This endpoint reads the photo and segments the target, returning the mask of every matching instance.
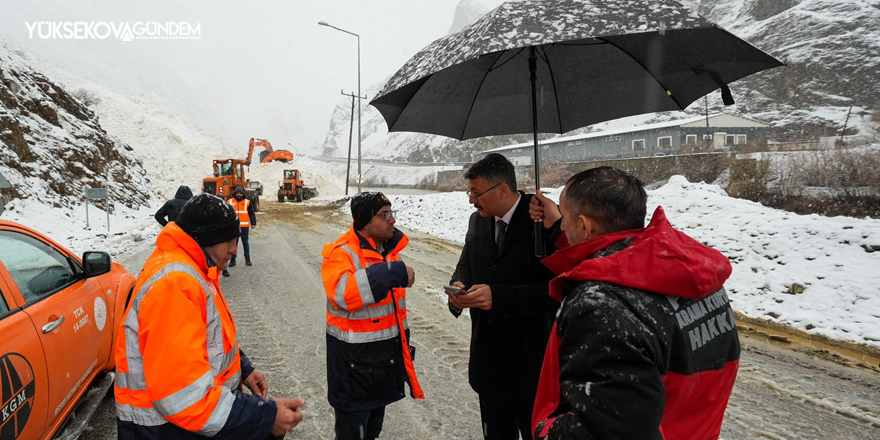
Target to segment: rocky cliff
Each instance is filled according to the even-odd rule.
[[[0,169],[14,188],[3,190],[7,198],[34,198],[42,203],[60,207],[70,207],[83,203],[85,188],[107,187],[111,200],[131,208],[147,205],[153,196],[148,187],[149,181],[141,164],[135,159],[130,147],[107,133],[101,126],[96,115],[83,103],[91,97],[86,94],[75,96],[30,67],[21,55],[0,44]]]

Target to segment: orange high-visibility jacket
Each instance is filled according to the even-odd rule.
[[[412,361],[412,353],[407,340],[406,286],[408,281],[405,264],[400,259],[398,253],[409,243],[406,235],[396,229],[392,238],[383,243],[384,253],[377,252],[376,243],[356,232],[353,227],[333,243],[327,244],[323,250],[322,278],[327,296],[327,313],[328,397],[332,406],[340,410],[355,411],[373,409],[403,398],[403,381],[409,382],[413,398],[423,399],[424,395],[418,383]]]
[[[249,213],[250,199],[245,198],[240,201],[236,200],[234,197],[227,200],[230,204],[235,210],[239,217],[240,221],[240,227],[244,228],[246,227],[250,228],[250,218]]]
[[[179,429],[207,437],[243,438],[240,432],[232,433],[229,428],[247,424],[250,431],[262,431],[254,438],[264,438],[271,428],[276,410],[274,403],[237,392],[242,382],[242,360],[236,338],[236,328],[225,298],[219,289],[216,266],[209,269],[205,255],[197,243],[172,221],[162,231],[156,241],[156,250],[151,254],[138,278],[131,301],[121,323],[114,352],[117,366],[115,393],[118,420],[121,425],[119,439],[138,438],[179,438]]]

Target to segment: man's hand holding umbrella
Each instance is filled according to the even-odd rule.
[[[545,229],[550,229],[562,216],[557,204],[553,201],[545,196],[540,190],[537,190],[535,195],[532,199],[529,206],[529,212],[532,219],[537,222],[542,221]]]

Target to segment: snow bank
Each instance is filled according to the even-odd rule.
[[[699,241],[718,250],[730,258],[734,270],[726,285],[735,309],[749,316],[766,319],[830,338],[880,347],[880,288],[875,279],[880,264],[880,252],[867,252],[880,246],[880,220],[802,215],[765,207],[757,203],[729,197],[719,186],[702,183],[691,183],[681,176],[674,176],[666,185],[649,192],[648,209],[649,217],[657,206],[662,206],[673,225]],[[390,195],[400,227],[424,232],[463,245],[469,216],[474,211],[463,192],[410,196]],[[557,200],[561,188],[546,190],[551,199]],[[350,207],[344,206],[340,211],[347,214]]]

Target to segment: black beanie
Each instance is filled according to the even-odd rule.
[[[391,206],[390,200],[381,192],[364,192],[354,196],[351,201],[351,211],[355,230],[363,229],[379,211],[384,206]]]
[[[192,198],[185,204],[177,218],[176,223],[179,227],[196,241],[202,248],[207,247],[233,239],[240,236],[240,219],[232,206],[220,197],[210,194],[202,193]]]
[[[245,192],[243,187],[241,186],[236,186],[233,191],[233,195],[236,195],[234,194],[239,193],[244,194]]]

